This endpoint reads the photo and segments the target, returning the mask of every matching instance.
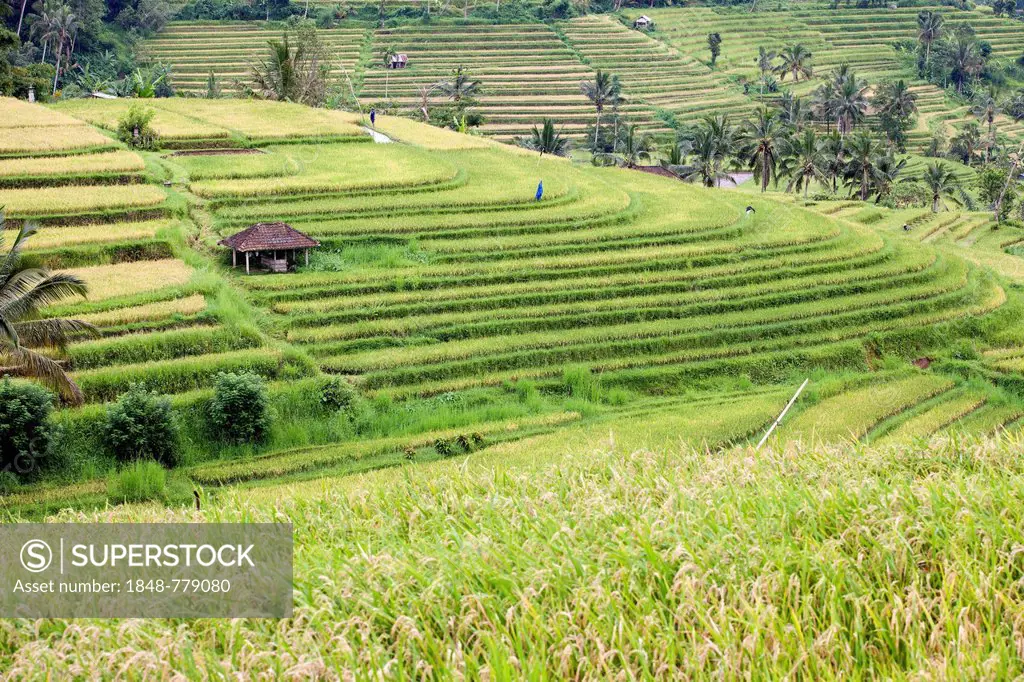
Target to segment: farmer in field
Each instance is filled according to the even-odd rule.
[[[535,196],[535,201],[540,201],[543,196],[543,181],[541,180],[538,185]]]

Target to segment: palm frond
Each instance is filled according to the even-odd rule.
[[[13,346],[0,348],[0,355],[7,355],[13,360],[15,367],[24,374],[36,378],[54,390],[67,402],[73,405],[80,405],[85,401],[81,390],[73,380],[68,376],[60,365],[44,355],[23,347]]]
[[[18,334],[23,345],[36,348],[42,347],[64,349],[72,336],[88,335],[93,336],[99,336],[99,331],[94,325],[80,320],[57,318],[50,318],[16,323],[12,326]]]

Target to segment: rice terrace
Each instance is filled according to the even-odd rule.
[[[331,680],[1020,679],[1024,669],[1024,11],[1011,1],[599,0],[430,1],[46,0],[8,3],[0,41],[0,680]],[[42,600],[22,585],[47,531],[87,525],[96,545],[114,532],[209,534],[286,528],[291,562],[277,584],[289,608],[271,615],[242,608],[269,602],[274,584],[191,579],[188,596],[153,579],[112,583],[133,593],[135,611]],[[40,581],[58,566],[40,559]]]

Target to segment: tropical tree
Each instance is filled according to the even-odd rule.
[[[792,95],[792,93],[787,91],[783,95],[780,101],[779,111],[780,117],[784,124],[788,126],[797,132],[801,131],[808,117],[808,112],[803,99]]]
[[[941,37],[944,23],[942,15],[936,12],[930,10],[926,10],[919,13],[917,18],[918,28],[918,37],[919,43],[925,48],[925,58],[924,62],[926,70],[930,65],[930,53],[933,44]]]
[[[788,134],[787,128],[776,111],[761,107],[755,113],[753,118],[745,122],[740,132],[741,156],[752,170],[755,180],[759,181],[762,193],[766,191],[769,183],[777,177],[777,171],[782,149],[786,142]]]
[[[813,74],[811,63],[812,53],[801,44],[794,44],[783,49],[779,56],[782,62],[774,68],[780,75],[780,80],[784,81],[787,75],[792,75],[794,82],[799,82],[801,75],[809,79]]]
[[[872,105],[879,115],[882,127],[891,143],[902,149],[905,141],[905,133],[911,118],[917,112],[916,95],[910,91],[906,81],[900,80],[881,84],[872,100]]]
[[[43,318],[40,313],[45,306],[76,296],[83,296],[88,292],[85,283],[76,276],[64,273],[54,273],[42,268],[26,267],[20,256],[26,241],[37,231],[33,226],[25,225],[18,232],[7,255],[0,263],[0,363],[19,374],[37,379],[56,390],[71,404],[82,403],[82,392],[59,364],[47,356],[43,351],[64,350],[71,336],[78,334],[96,334],[96,328],[83,321],[58,318]],[[0,244],[3,239],[3,226],[0,222]]]
[[[323,103],[326,96],[326,80],[329,69],[326,63],[326,54],[324,46],[317,35],[315,29],[301,29],[296,39],[297,44],[293,49],[289,35],[285,33],[281,41],[272,40],[267,42],[268,52],[263,60],[251,66],[252,85],[248,87],[249,94],[264,99],[295,102],[315,106]]]
[[[594,105],[596,112],[595,130],[593,148],[596,152],[598,145],[600,124],[602,114],[606,106],[618,100],[620,94],[618,90],[617,81],[612,75],[599,69],[596,73],[593,80],[581,82],[581,91],[590,101]]]
[[[529,139],[519,141],[520,146],[539,152],[541,156],[548,154],[559,156],[567,156],[570,142],[555,127],[553,121],[549,118],[545,118],[540,129],[534,125]]]
[[[718,115],[716,116],[706,116],[701,125],[707,129],[711,137],[715,152],[714,159],[716,170],[717,186],[721,186],[721,179],[728,176],[732,180],[723,170],[724,166],[737,151],[739,142],[739,129],[733,125],[727,115]]]
[[[981,131],[978,124],[974,121],[970,121],[962,126],[957,133],[950,141],[950,155],[956,158],[965,164],[969,166],[973,164],[977,150],[981,145]]]
[[[777,55],[773,52],[768,50],[763,46],[759,46],[758,55],[755,60],[759,73],[759,78],[760,90],[759,97],[763,102],[764,86],[769,73],[773,72],[775,69],[774,61]]]
[[[954,173],[943,164],[935,162],[928,165],[922,178],[923,182],[930,192],[932,199],[932,212],[939,212],[943,198],[948,198],[958,205],[962,203],[959,197],[963,191]]]
[[[899,180],[907,164],[907,158],[897,159],[890,149],[880,156],[877,161],[877,169],[875,175],[875,181],[876,203],[886,198],[889,194],[892,188]]]
[[[716,32],[712,32],[707,35],[707,42],[711,57],[711,67],[714,68],[718,57],[721,51],[722,38],[720,33]]]
[[[949,70],[949,78],[955,85],[958,93],[962,95],[973,80],[984,69],[984,60],[980,54],[976,37],[968,32],[957,31],[946,46],[944,52],[946,65]]]
[[[453,102],[457,104],[462,104],[463,100],[472,99],[479,93],[480,87],[480,80],[474,80],[468,70],[464,66],[460,65],[453,70],[449,79],[439,82],[436,87]]]
[[[389,44],[384,49],[382,55],[382,59],[385,72],[385,100],[389,99],[389,82],[392,59],[397,56],[397,49],[393,44]]]
[[[700,181],[702,185],[709,188],[719,186],[723,180],[735,183],[731,175],[722,169],[722,154],[719,148],[719,137],[706,120],[695,131],[689,146],[693,160],[691,164],[676,171],[681,177],[690,182]]]
[[[813,180],[825,185],[828,180],[827,172],[828,164],[825,141],[820,138],[815,130],[809,127],[800,135],[789,138],[783,143],[781,153],[782,159],[779,166],[779,175],[790,179],[786,187],[787,192],[802,190],[805,198]]]
[[[859,123],[863,120],[869,105],[867,94],[868,88],[866,82],[858,79],[851,73],[848,78],[844,78],[835,90],[830,108],[836,119],[841,136],[847,135]]]
[[[636,125],[629,125],[623,129],[617,144],[619,157],[627,168],[634,168],[639,165],[641,158],[652,159],[653,144],[649,136],[640,132]]]
[[[57,7],[50,19],[49,32],[43,37],[55,45],[54,50],[56,61],[56,66],[52,94],[56,95],[63,62],[66,57],[69,62],[73,48],[73,37],[79,27],[77,17],[68,6],[62,4]]]
[[[866,202],[880,177],[880,167],[884,154],[884,150],[877,140],[864,130],[846,140],[845,149],[848,158],[846,162],[844,176],[849,187],[857,190],[861,200]]]
[[[988,164],[990,152],[996,143],[995,124],[996,118],[1002,113],[1003,109],[998,99],[996,89],[991,87],[975,98],[972,108],[972,113],[983,123],[987,125],[988,131],[988,139],[985,146],[985,154],[984,161]]]

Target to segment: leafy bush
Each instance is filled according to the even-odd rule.
[[[207,411],[208,422],[211,432],[224,441],[234,443],[261,443],[266,441],[271,422],[268,397],[265,383],[260,376],[250,373],[219,373],[215,383],[215,393],[208,406]]]
[[[52,393],[35,384],[24,382],[14,382],[6,378],[0,384],[0,471],[10,472],[19,478],[28,478],[39,471],[40,458],[48,452],[50,437],[49,420],[54,398]]]
[[[108,497],[112,503],[124,503],[139,502],[151,500],[162,500],[165,496],[167,477],[167,472],[162,466],[152,461],[137,461],[122,468],[108,478],[107,485]]]
[[[350,411],[361,398],[356,388],[349,382],[338,376],[325,377],[319,382],[318,387],[321,406],[330,411]]]
[[[0,495],[9,494],[16,491],[19,486],[19,481],[16,475],[10,471],[0,471]]]
[[[178,432],[173,417],[169,399],[137,385],[132,387],[108,408],[104,430],[104,441],[109,450],[121,461],[151,459],[167,466],[175,466],[178,462]]]
[[[454,451],[450,440],[446,438],[437,438],[434,443],[434,448],[438,455],[445,457],[452,455]]]
[[[156,148],[157,136],[150,124],[155,114],[154,110],[146,108],[133,104],[118,121],[117,135],[119,140],[133,148],[150,150]]]
[[[887,207],[896,209],[922,207],[928,206],[931,198],[930,193],[924,185],[916,181],[908,181],[895,184],[882,202]]]

